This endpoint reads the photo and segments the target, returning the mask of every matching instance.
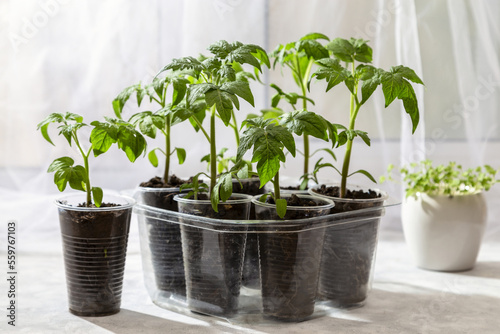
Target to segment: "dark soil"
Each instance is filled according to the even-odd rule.
[[[139,219],[143,219],[146,226],[148,240],[151,253],[151,259],[156,285],[159,290],[165,291],[183,298],[186,293],[185,288],[184,265],[182,257],[182,248],[180,228],[178,224],[154,218],[144,217],[139,217]],[[144,204],[166,210],[178,212],[178,204],[173,198],[182,192],[175,190],[185,183],[191,182],[191,180],[183,180],[172,174],[168,183],[164,183],[162,178],[155,177],[148,181],[140,184],[141,187],[145,187],[158,189],[158,191],[143,191],[138,193],[138,202]]]
[[[186,183],[188,183],[192,180],[183,180],[179,178],[178,178],[175,174],[170,176],[168,183],[165,183],[162,178],[157,176],[149,180],[150,181],[142,182],[139,187],[160,188],[177,188]]]
[[[346,196],[343,198],[356,199],[368,199],[382,197],[379,193],[370,189],[367,192],[363,190],[353,190],[347,189]],[[336,186],[331,186],[321,185],[320,188],[313,190],[322,195],[333,197],[340,197],[340,187]]]
[[[186,270],[186,282],[188,307],[193,311],[206,314],[226,316],[231,316],[237,312],[239,294],[240,294],[243,260],[246,238],[246,233],[227,233],[190,226],[195,221],[188,221],[181,225],[183,254],[184,263]],[[180,206],[180,212],[217,219],[248,219],[248,212],[245,204],[238,204],[220,203],[216,213],[209,204],[199,204],[193,203],[192,205]]]
[[[302,198],[292,193],[290,197],[286,198],[287,202],[287,206],[310,207],[318,206],[321,204],[319,204],[315,201],[310,199]],[[274,199],[270,196],[269,195],[266,199],[266,203],[272,204],[276,204],[275,203]]]
[[[318,289],[318,295],[319,299],[330,301],[334,306],[343,308],[357,306],[363,303],[367,296],[370,275],[375,252],[381,211],[361,212],[350,217],[358,217],[365,220],[358,223],[352,223],[345,228],[339,229],[332,227],[326,229],[325,238]],[[331,214],[355,211],[383,205],[382,194],[372,190],[347,190],[345,198],[352,200],[344,201],[340,198],[340,187],[322,185],[316,192],[320,194],[332,197],[336,206],[331,210]],[[381,200],[367,201],[362,200],[381,198]]]
[[[117,313],[120,309],[123,278],[130,220],[132,209],[125,209],[106,212],[88,212],[64,210],[60,210],[60,223],[62,235],[70,313],[82,316],[103,316]]]
[[[290,233],[258,233],[258,239],[262,285],[263,309],[265,315],[284,321],[300,321],[310,316],[314,310],[321,255],[325,229],[314,229]],[[319,210],[288,210],[285,218],[291,220],[312,217],[327,214],[329,209]],[[273,219],[278,218],[274,208],[270,208],[268,212],[257,210],[257,218],[264,219]],[[312,203],[308,200],[298,199],[293,195],[289,203],[303,206],[307,205],[318,206],[316,202]],[[307,230],[309,222],[303,226]]]
[[[319,194],[331,197],[335,202],[335,206],[331,210],[332,214],[345,212],[358,210],[381,205],[378,201],[369,202],[343,201],[335,201],[335,197],[336,198],[340,198],[340,187],[336,186],[330,186],[322,185],[317,189],[312,190]],[[346,196],[343,198],[350,199],[359,200],[368,199],[381,198],[380,193],[370,189],[368,191],[360,190],[351,190],[347,189]]]
[[[178,212],[178,207],[177,202],[173,199],[176,195],[182,193],[178,191],[145,191],[139,193],[138,203],[139,203],[167,210]],[[179,188],[181,185],[192,182],[192,177],[188,180],[183,180],[173,175],[170,176],[169,183],[164,183],[161,177],[155,177],[146,182],[141,183],[140,187],[160,189],[166,189]]]
[[[237,181],[239,180],[233,179],[233,192],[235,193],[239,193],[251,195],[256,195],[263,194],[264,192],[264,187],[260,189],[260,179],[256,176],[252,176],[254,177],[248,179]]]

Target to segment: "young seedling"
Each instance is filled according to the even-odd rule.
[[[158,131],[165,137],[165,145],[162,149],[158,147],[151,150],[148,155],[148,159],[154,167],[158,167],[159,162],[156,152],[163,154],[165,158],[165,165],[163,175],[163,182],[168,185],[170,177],[171,156],[176,152],[179,164],[183,164],[186,157],[186,153],[185,149],[176,147],[172,149],[171,142],[171,127],[176,124],[185,121],[189,116],[186,110],[183,102],[189,82],[184,73],[180,73],[168,71],[166,75],[162,78],[155,77],[151,84],[142,86],[140,83],[126,88],[117,96],[113,102],[113,107],[117,117],[122,118],[123,108],[131,96],[135,94],[138,107],[146,96],[149,97],[150,102],[154,102],[161,108],[154,112],[150,111],[145,111],[134,114],[130,117],[129,122],[137,127],[143,135],[155,139]],[[169,100],[167,96],[167,91],[170,86],[172,87],[172,95]],[[197,107],[203,109],[204,105],[193,105],[193,110]]]
[[[399,170],[405,185],[406,197],[415,196],[419,193],[424,193],[430,195],[446,195],[451,197],[477,193],[483,191],[487,191],[495,184],[500,182],[496,177],[500,170],[496,170],[489,165],[481,166],[464,170],[462,166],[454,162],[444,165],[432,166],[432,160],[423,160],[425,161],[416,162],[404,167]],[[380,178],[381,183],[387,180],[396,181],[391,174],[395,167],[392,164],[388,166],[388,175]]]
[[[262,188],[267,182],[272,182],[274,186],[274,194],[266,194],[260,199],[264,199],[267,196],[271,195],[275,202],[278,215],[283,218],[286,212],[287,206],[286,200],[281,198],[279,180],[279,171],[282,163],[286,162],[286,157],[282,149],[286,148],[294,158],[296,153],[295,142],[292,133],[285,127],[276,123],[272,120],[259,117],[258,118],[248,119],[242,123],[248,127],[243,133],[237,153],[237,159],[242,160],[245,153],[253,147],[251,162],[257,162],[257,173],[259,176]]]
[[[372,49],[365,40],[352,38],[349,40],[337,38],[326,45],[326,49],[332,52],[333,58],[320,59],[316,62],[321,66],[312,76],[318,79],[323,79],[327,81],[326,91],[343,82],[350,91],[350,100],[349,123],[347,127],[336,126],[342,130],[338,136],[338,146],[346,143],[346,148],[341,171],[330,164],[324,166],[333,167],[341,176],[341,182],[340,197],[345,197],[346,193],[347,178],[357,173],[365,174],[371,181],[376,182],[372,175],[365,170],[360,170],[350,173],[349,168],[351,158],[353,141],[358,135],[366,144],[370,146],[370,139],[367,133],[356,129],[355,124],[360,109],[370,97],[379,85],[381,85],[385,100],[385,107],[389,106],[396,98],[402,100],[405,111],[409,114],[412,124],[412,134],[416,130],[419,120],[419,113],[417,97],[411,83],[423,84],[422,80],[418,77],[412,69],[401,65],[393,67],[388,71],[367,64],[372,61]],[[342,66],[341,62],[345,62],[346,66]],[[357,62],[362,63],[356,66]]]
[[[329,131],[332,138],[336,135],[335,130],[329,123],[320,116],[312,112],[303,110],[287,113],[282,115],[277,119],[267,119],[263,117],[251,118],[244,121],[243,124],[249,127],[244,131],[237,153],[237,161],[242,161],[244,154],[253,146],[253,150],[251,162],[257,162],[257,170],[261,183],[261,188],[268,182],[272,182],[274,187],[274,194],[271,194],[276,203],[278,215],[282,218],[286,212],[286,200],[282,199],[280,193],[279,170],[282,163],[286,162],[286,157],[282,150],[285,148],[295,157],[295,142],[293,138],[293,134],[301,136],[305,134],[310,135],[327,140]]]
[[[85,206],[90,207],[94,205],[99,208],[102,202],[103,192],[101,188],[97,187],[92,187],[90,175],[89,160],[91,153],[96,157],[108,151],[111,146],[116,143],[120,149],[124,151],[131,162],[133,162],[145,151],[146,145],[144,137],[129,124],[123,121],[109,118],[105,118],[105,122],[95,121],[91,123],[92,129],[89,140],[90,146],[85,148],[79,135],[79,130],[88,125],[83,122],[83,117],[77,114],[66,112],[68,113],[52,113],[48,117],[38,124],[38,128],[41,132],[43,136],[49,143],[54,144],[49,136],[48,129],[49,125],[53,123],[62,124],[57,128],[60,130],[59,135],[63,135],[70,146],[75,145],[83,160],[84,165],[75,165],[75,161],[70,157],[62,157],[54,160],[48,168],[48,172],[54,172],[54,182],[61,193],[65,190],[68,184],[73,189],[86,192],[86,201]]]
[[[275,84],[271,84],[271,87],[276,90],[276,94],[272,97],[271,104],[272,109],[262,111],[265,117],[275,117],[283,113],[282,109],[278,108],[278,105],[281,100],[288,102],[293,110],[300,109],[305,110],[309,110],[309,103],[313,105],[315,104],[313,100],[307,96],[308,92],[307,85],[311,78],[311,71],[315,60],[329,57],[329,52],[318,40],[324,40],[329,41],[328,37],[319,33],[310,33],[303,37],[297,41],[278,46],[270,55],[274,59],[273,68],[279,63],[282,68],[287,68],[291,73],[300,91],[299,93],[287,93]],[[310,154],[309,133],[303,133],[303,156],[304,156],[302,181],[300,189],[306,189],[310,175],[309,170],[309,163],[310,157],[314,154]]]
[[[174,60],[159,72],[170,71],[189,71],[192,83],[188,86],[186,94],[184,115],[189,117],[196,130],[201,130],[210,145],[209,193],[213,209],[217,212],[217,205],[220,200],[225,201],[229,198],[232,192],[232,182],[233,172],[223,174],[217,179],[216,119],[218,116],[225,126],[229,126],[234,114],[234,108],[239,109],[239,97],[254,106],[254,98],[247,80],[239,80],[235,67],[239,65],[248,64],[261,71],[261,64],[269,65],[269,60],[265,51],[260,46],[249,44],[243,44],[239,42],[228,43],[227,41],[219,41],[207,47],[213,56],[199,59],[192,57],[186,57]],[[210,122],[208,131],[204,128],[202,122],[207,112]],[[193,107],[202,102],[206,107],[202,110]]]

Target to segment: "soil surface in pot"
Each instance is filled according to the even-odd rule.
[[[310,199],[302,198],[294,194],[293,193],[290,197],[286,198],[287,204],[287,206],[304,207],[311,207],[318,206],[321,204],[319,204],[315,201]],[[270,196],[269,195],[266,199],[266,203],[271,204],[276,204],[274,200],[275,199]]]
[[[380,203],[360,203],[340,202],[335,201],[335,206],[331,210],[331,214],[363,209],[374,206],[380,206]],[[356,200],[361,199],[367,199],[380,198],[381,194],[373,190],[369,189],[367,191],[363,190],[353,190],[347,189],[345,199],[352,199]],[[313,190],[315,192],[319,194],[331,197],[340,198],[340,186],[330,186],[322,185],[318,188]]]
[[[157,176],[148,181],[140,183],[140,187],[159,188],[177,188],[181,186],[186,183],[189,183],[192,179],[186,180],[179,179],[175,174],[170,176],[168,183],[165,183],[162,178]]]

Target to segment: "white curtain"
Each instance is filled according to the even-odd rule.
[[[51,201],[59,195],[46,168],[54,158],[75,153],[52,131],[56,148],[45,142],[36,130],[37,123],[50,113],[69,111],[83,115],[86,122],[113,115],[111,101],[125,87],[140,81],[147,82],[172,58],[203,53],[210,43],[222,39],[258,44],[270,51],[278,44],[293,41],[310,32],[321,32],[331,37],[355,37],[367,39],[374,50],[374,65],[384,68],[401,64],[412,67],[425,83],[425,87],[416,87],[421,114],[420,125],[415,134],[411,135],[409,119],[398,101],[385,110],[382,93],[378,91],[360,113],[357,127],[369,133],[373,144],[369,149],[360,142],[355,144],[352,168],[366,168],[375,176],[382,175],[389,163],[399,164],[427,157],[440,164],[453,160],[470,167],[487,163],[499,168],[500,164],[499,144],[500,80],[500,2],[493,0],[453,0],[444,1],[422,0],[310,0],[183,0],[113,1],[40,0],[0,1],[0,220],[3,226],[10,218],[18,221],[27,249],[61,249],[50,247],[57,238],[58,228],[56,211]],[[102,186],[107,191],[121,191],[134,188],[138,183],[160,173],[144,158],[131,165],[121,152],[113,151],[106,157],[99,157],[91,162],[94,184]],[[198,162],[208,149],[203,137],[193,133],[188,123],[174,127],[174,145],[188,149],[188,158],[184,166],[173,165],[173,172],[186,178],[205,168]],[[346,123],[349,99],[345,87],[339,87],[326,94],[323,82],[311,85],[311,97],[317,102],[313,110],[338,123]],[[498,187],[487,194],[490,216],[487,236],[500,233]],[[247,114],[268,106],[271,92],[263,85],[254,84],[256,108],[243,104],[238,116],[241,121]],[[293,83],[278,69],[264,74],[265,83],[274,82],[286,90],[295,90]],[[235,150],[230,129],[220,128],[218,146]],[[400,229],[399,211],[390,208],[385,224],[387,228]],[[300,163],[290,162],[283,173],[291,177],[300,177]],[[400,186],[384,184],[395,198],[401,198]],[[124,112],[129,115],[140,110],[129,105]],[[333,180],[336,176],[324,173],[322,178]],[[323,144],[313,140],[313,150]],[[350,182],[367,183],[361,177]]]

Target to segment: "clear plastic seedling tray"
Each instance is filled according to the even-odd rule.
[[[394,200],[389,198],[381,206],[311,218],[291,220],[221,220],[175,212],[137,203],[133,210],[138,218],[145,285],[151,299],[158,306],[184,314],[199,313],[218,317],[233,323],[293,322],[305,320],[323,315],[333,308],[347,308],[363,306],[370,287],[374,268],[379,223],[386,207],[399,204]],[[256,272],[257,283],[247,284],[243,273]],[[321,267],[322,259],[336,258],[334,265],[328,268]],[[320,286],[320,274],[328,278],[329,286]]]

